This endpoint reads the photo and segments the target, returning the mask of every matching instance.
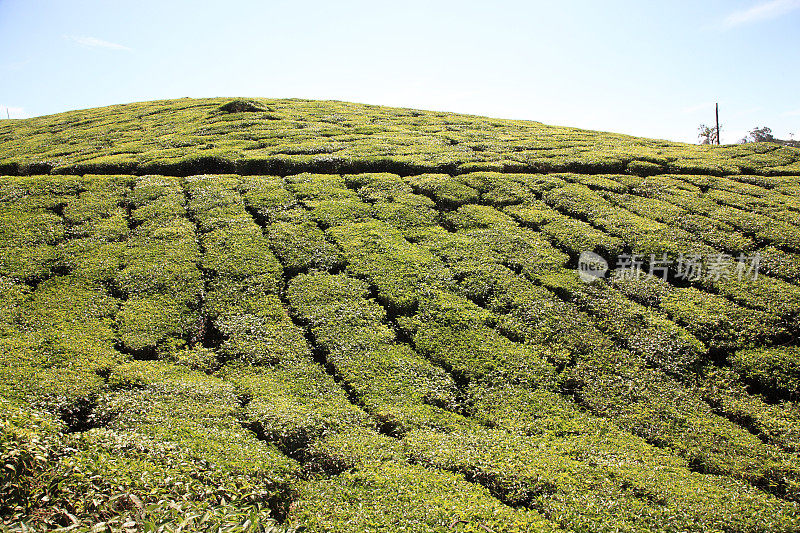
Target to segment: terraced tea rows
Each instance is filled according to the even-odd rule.
[[[340,105],[272,101],[259,110],[227,112],[212,101],[170,103],[184,119],[213,105],[206,133],[228,145],[217,164],[225,169],[274,169],[279,154],[313,149],[305,129],[329,123],[328,141],[353,157],[341,173],[307,157],[286,163],[280,174],[202,174],[164,141],[194,138],[165,132],[174,126],[142,114],[137,152],[127,131],[116,131],[108,148],[124,143],[121,152],[83,159],[77,146],[112,124],[135,127],[109,111],[78,125],[70,115],[32,120],[7,135],[20,139],[4,146],[7,170],[42,171],[42,164],[19,157],[53,153],[55,145],[28,150],[63,121],[62,135],[83,135],[55,169],[84,173],[121,165],[135,173],[0,177],[0,387],[4,459],[14,470],[2,473],[2,516],[39,525],[173,521],[197,530],[264,525],[320,531],[688,531],[793,531],[800,528],[800,355],[796,341],[800,328],[800,210],[795,150],[684,151],[675,161],[625,158],[656,149],[653,142],[572,131],[591,152],[563,145],[550,168],[514,158],[548,134],[565,140],[567,132],[533,124],[424,113],[405,116],[365,107],[363,116],[319,117]],[[241,125],[270,112],[273,119],[259,133],[267,163],[249,163],[230,155],[254,132]],[[388,130],[413,160],[390,156],[398,172],[360,172],[380,165],[359,150],[376,149]],[[577,268],[589,250],[605,258],[612,272],[588,284]],[[159,152],[159,167],[179,176],[152,174],[143,159]],[[422,150],[445,134],[454,139],[439,152]],[[497,135],[490,148],[486,134],[463,126],[479,122]],[[577,167],[582,173],[523,173]],[[404,146],[402,129],[422,131]],[[347,123],[360,117],[372,120],[372,128]],[[612,157],[591,142],[615,146]],[[147,128],[157,123],[164,131],[150,137]],[[290,172],[297,166],[326,173]],[[465,160],[460,145],[474,146]]]
[[[627,172],[635,175],[682,174],[711,176],[758,175],[749,182],[770,184],[770,177],[800,174],[799,150],[768,143],[722,146],[700,146],[546,125],[537,122],[494,119],[485,117],[338,102],[291,99],[184,99],[117,105],[86,111],[75,111],[20,121],[0,121],[0,174],[76,174],[95,173],[189,175],[203,173],[287,175],[308,171],[350,173],[385,171],[406,175],[428,172],[464,173],[477,171],[610,173]],[[796,185],[786,184],[797,195]]]

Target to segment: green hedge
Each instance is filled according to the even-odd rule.
[[[293,194],[286,189],[284,180],[278,177],[268,176],[243,176],[239,188],[246,205],[264,219],[268,221],[282,220],[287,214],[293,212],[298,206],[297,201]]]
[[[99,394],[103,385],[102,375],[107,373],[123,358],[114,348],[116,337],[113,321],[120,304],[100,289],[78,278],[63,276],[42,282],[34,291],[5,279],[0,288],[0,296],[4,317],[2,325],[3,334],[0,338],[0,357],[6,370],[0,380],[0,394],[50,411],[76,425],[84,424],[79,417]]]
[[[797,501],[800,493],[800,464],[794,455],[782,452],[779,448],[766,444],[742,426],[715,413],[696,391],[668,378],[656,370],[619,365],[614,373],[599,372],[597,367],[589,365],[574,370],[572,380],[581,385],[578,394],[579,401],[597,415],[610,418],[621,428],[640,436],[650,443],[670,449],[673,453],[686,458],[693,469],[700,472],[724,475],[743,480],[774,494]]]
[[[788,346],[784,347],[760,348],[737,352],[731,360],[734,369],[747,381],[765,389],[766,391],[796,400],[800,395],[800,348]]]
[[[313,269],[328,270],[334,270],[344,265],[344,260],[338,248],[334,244],[327,241],[323,232],[315,225],[311,223],[304,223],[298,224],[282,221],[278,221],[268,225],[265,229],[271,247],[282,264],[289,272],[296,273]]]
[[[446,223],[466,239],[474,243],[476,251],[493,253],[499,261],[530,276],[565,265],[568,260],[568,256],[554,248],[544,236],[527,228],[519,227],[510,216],[491,207],[470,205],[463,206],[447,216]]]
[[[540,278],[543,285],[568,300],[576,304],[578,308],[592,315],[597,326],[621,345],[640,354],[643,358],[673,373],[685,373],[690,365],[705,355],[707,348],[689,332],[668,319],[661,313],[647,308],[628,299],[604,281],[588,284],[580,281],[576,272],[565,270],[545,275]]]
[[[255,365],[271,364],[292,359],[308,350],[301,331],[291,322],[278,296],[283,289],[283,267],[270,250],[270,241],[246,210],[240,191],[242,184],[237,177],[219,179],[202,176],[187,179],[187,191],[190,198],[189,207],[192,214],[200,223],[200,238],[204,251],[202,261],[207,276],[205,310],[220,336],[218,355],[224,360],[234,360]]]
[[[596,192],[583,185],[571,183],[544,192],[543,197],[545,202],[567,215],[581,219],[611,234],[621,238],[636,253],[642,255],[655,254],[659,256],[665,253],[670,257],[676,257],[680,254],[699,253],[708,257],[714,250],[699,242],[688,232],[635,214],[625,209],[613,205]]]
[[[625,531],[703,531],[728,529],[746,531],[788,531],[796,527],[794,505],[781,501],[745,484],[720,477],[690,472],[685,463],[605,425],[599,423],[596,427],[584,426],[580,435],[548,433],[538,436],[517,436],[498,430],[456,432],[446,435],[422,431],[409,434],[404,440],[407,452],[413,461],[423,465],[458,472],[487,486],[493,494],[511,503],[533,509],[568,530],[603,531],[610,526]]]
[[[294,314],[307,323],[316,343],[326,352],[327,363],[332,366],[358,400],[386,432],[403,433],[411,427],[447,427],[459,421],[457,416],[442,409],[454,410],[458,407],[457,390],[450,376],[405,345],[396,342],[395,334],[385,323],[386,311],[369,297],[368,287],[364,282],[341,275],[316,273],[308,275],[301,274],[290,282],[287,296]]]
[[[380,221],[375,220],[334,227],[328,230],[329,234],[341,248],[348,262],[347,270],[356,276],[365,278],[377,287],[379,297],[393,310],[403,311],[413,308],[416,304],[420,294],[429,288],[446,286],[450,283],[451,275],[441,263],[428,251],[407,241],[399,231]]]
[[[66,230],[62,217],[45,206],[38,206],[32,201],[27,205],[23,202],[1,202],[0,207],[0,275],[18,278],[28,282],[37,282],[49,277],[60,264],[61,252],[56,246],[66,238]],[[50,198],[50,202],[58,201]]]
[[[529,198],[529,191],[524,187],[511,176],[497,172],[475,172],[457,176],[458,181],[480,192],[480,202],[500,208],[504,206],[519,204],[523,202]]]
[[[558,527],[534,511],[517,510],[499,503],[485,489],[466,482],[461,476],[411,465],[388,463],[383,465],[369,466],[329,479],[312,480],[300,486],[300,494],[289,516],[289,525],[307,527],[309,531],[337,531],[359,533],[366,530],[395,531],[399,528],[412,532],[446,531],[451,530],[484,533],[488,530],[515,532],[544,532],[559,531]]]
[[[767,399],[760,395],[749,393],[746,386],[741,383],[739,373],[729,368],[710,367],[704,372],[701,391],[704,399],[713,407],[715,411],[747,428],[765,442],[774,444],[787,451],[797,453],[800,449],[800,415],[794,402],[784,401],[775,402]]]
[[[441,208],[451,209],[466,204],[476,202],[479,198],[479,192],[475,189],[455,179],[446,174],[423,174],[406,178],[406,182],[413,188],[416,193],[425,195],[431,197]]]
[[[776,317],[757,310],[741,307],[726,299],[691,287],[674,287],[660,278],[649,275],[643,275],[637,278],[616,276],[612,274],[612,285],[622,293],[641,304],[658,308],[665,312],[670,318],[680,324],[712,350],[720,351],[741,349],[750,346],[763,343],[781,334],[785,334],[786,330]]]
[[[272,443],[288,455],[306,463],[312,457],[310,447],[319,441],[347,429],[370,427],[371,420],[365,412],[350,403],[344,391],[322,368],[307,355],[292,359],[268,368],[252,368],[245,366],[232,366],[224,371],[225,380],[234,384],[239,395],[247,400],[242,415],[243,423],[250,428],[262,439]],[[316,455],[319,461],[323,458],[318,449]]]
[[[358,194],[364,201],[372,203],[379,202],[391,202],[395,201],[400,197],[413,193],[413,188],[404,180],[396,174],[386,173],[364,173],[360,174],[351,174],[343,176],[347,186],[351,188],[356,188]]]
[[[771,246],[760,248],[759,253],[761,257],[760,266],[761,271],[770,276],[777,277],[796,285],[800,285],[800,254],[787,252]]]
[[[399,324],[408,332],[417,350],[449,369],[460,379],[495,384],[509,382],[533,386],[550,384],[554,377],[554,369],[548,362],[549,351],[513,342],[501,335],[491,327],[497,318],[468,300],[443,292],[436,292],[421,300],[417,313],[411,318],[403,318]]]
[[[701,214],[693,213],[683,208],[656,198],[650,198],[629,194],[620,195],[614,194],[603,195],[615,205],[629,210],[639,215],[688,231],[714,248],[722,250],[732,254],[748,253],[752,251],[754,246],[754,241],[726,223]]]
[[[375,217],[401,231],[408,240],[415,242],[423,236],[428,228],[435,227],[439,222],[440,216],[432,200],[425,196],[414,194],[406,194],[396,198],[390,202],[378,202],[374,205]]]

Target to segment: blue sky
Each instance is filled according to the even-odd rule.
[[[178,97],[251,96],[331,99],[523,119],[696,143],[698,124],[712,124],[714,101],[720,102],[723,142],[734,142],[755,126],[769,125],[777,136],[800,138],[800,0],[600,1],[595,0],[470,2],[466,1],[236,1],[0,0],[0,114],[25,117],[126,102]]]

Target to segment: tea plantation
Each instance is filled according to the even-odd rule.
[[[0,516],[9,530],[39,531],[576,532],[800,532],[800,150],[764,143],[729,146],[696,146],[517,121],[322,101],[226,98],[138,103],[0,123]],[[609,270],[586,277],[586,257]]]

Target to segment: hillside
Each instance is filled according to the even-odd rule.
[[[112,173],[187,175],[198,173],[277,174],[284,175],[301,172],[356,172],[387,171],[403,175],[426,172],[463,173],[473,171],[616,173],[629,170],[638,175],[667,173],[720,175],[726,174],[800,175],[800,150],[767,143],[713,147],[652,140],[622,135],[548,126],[536,122],[493,119],[483,117],[325,101],[246,99],[186,99],[129,104],[22,120],[0,121],[0,171],[6,174],[57,174]]]
[[[800,528],[800,150],[766,143],[716,147],[688,145],[518,121],[333,102],[223,98],[131,104],[0,123],[0,455],[0,512],[7,524],[49,529],[135,531],[262,531],[663,531],[790,532]],[[610,268],[599,279],[586,275],[586,258]]]

